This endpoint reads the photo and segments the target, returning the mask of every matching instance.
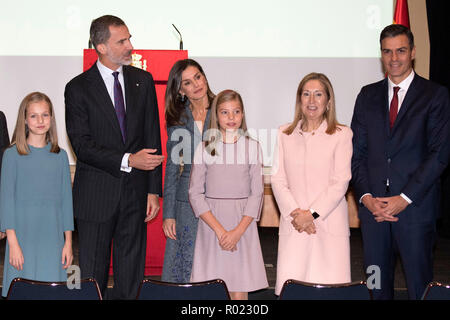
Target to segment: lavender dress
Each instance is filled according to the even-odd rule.
[[[192,168],[189,192],[189,199],[194,212],[197,217],[210,210],[223,227],[228,231],[236,227],[244,215],[255,218],[237,244],[237,250],[233,252],[222,250],[214,232],[201,218],[199,220],[191,278],[191,282],[197,282],[220,278],[224,280],[229,291],[236,292],[250,292],[268,287],[267,280],[256,222],[259,220],[262,205],[263,191],[263,183],[261,153],[257,142],[246,137],[241,136],[235,144],[228,144],[218,143],[216,147],[217,155],[212,157],[204,149],[204,145],[199,145],[196,151]]]

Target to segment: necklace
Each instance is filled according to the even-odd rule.
[[[317,125],[314,129],[314,126],[311,134],[314,135],[315,135],[315,131],[320,127],[320,122],[319,125]]]
[[[200,110],[192,110],[192,112],[195,118],[196,115],[197,116],[202,116],[206,113],[206,109],[202,109]]]
[[[207,110],[207,109],[203,107],[199,107],[195,108],[192,106],[191,105],[191,110],[194,120],[199,121],[204,121],[206,116]]]
[[[322,122],[318,123],[320,124],[315,125],[314,124],[310,130],[309,127],[307,124],[308,123],[303,123],[302,126],[302,130],[305,132],[312,132],[314,135],[314,133],[320,126]]]

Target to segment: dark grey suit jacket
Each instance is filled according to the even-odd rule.
[[[185,107],[185,117],[181,119],[186,125],[171,126],[167,128],[167,133],[168,137],[167,144],[167,160],[165,169],[164,186],[163,211],[163,219],[171,218],[175,220],[177,216],[176,209],[176,201],[189,202],[189,198],[188,194],[191,170],[195,151],[199,143],[203,140],[202,135],[208,128],[210,117],[210,109],[208,109],[206,118],[204,124],[203,133],[200,132],[195,122],[189,107],[189,102]],[[180,167],[180,161],[181,157],[178,155],[182,155],[183,162],[182,170]]]

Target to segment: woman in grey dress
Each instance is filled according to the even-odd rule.
[[[190,281],[194,248],[197,231],[198,220],[194,215],[188,199],[188,194],[191,165],[196,146],[203,140],[203,129],[208,127],[210,111],[210,105],[215,96],[210,89],[203,69],[197,62],[191,59],[176,61],[170,72],[165,97],[165,114],[168,138],[167,143],[167,159],[164,180],[163,211],[163,229],[167,239],[166,244],[162,276],[163,281],[179,283],[186,283]]]

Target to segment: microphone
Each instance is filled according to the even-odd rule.
[[[176,30],[180,37],[180,44],[179,46],[180,50],[183,50],[183,43],[182,36],[180,32],[173,23],[172,25],[175,29]]]

